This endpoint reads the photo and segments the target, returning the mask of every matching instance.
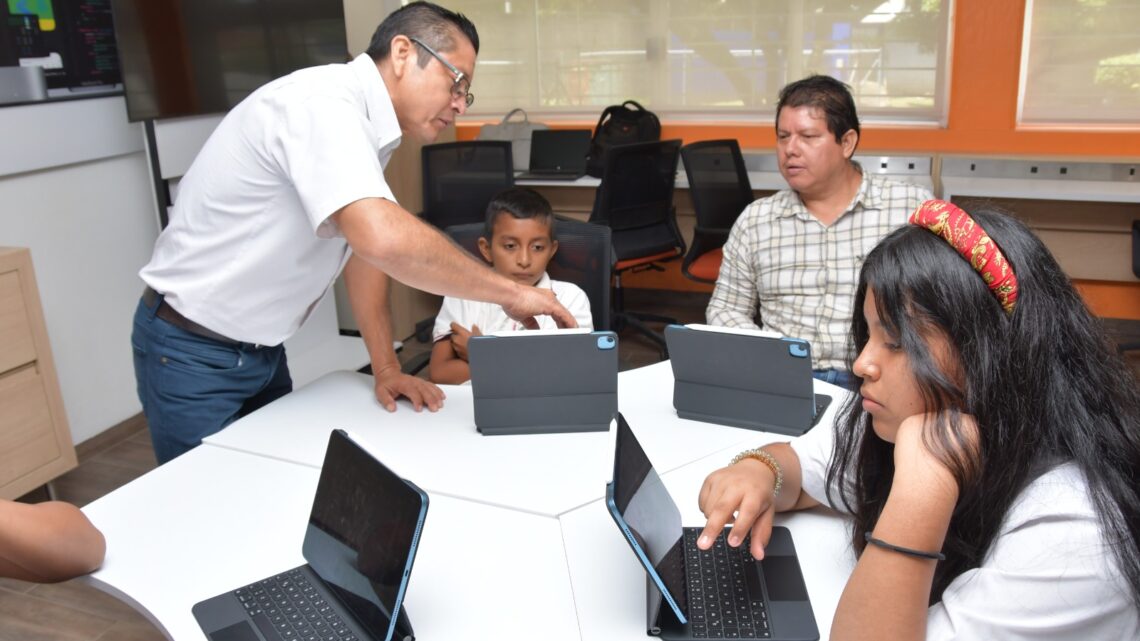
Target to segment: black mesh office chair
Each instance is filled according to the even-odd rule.
[[[722,248],[736,219],[754,199],[740,147],[736,140],[727,139],[698,142],[683,146],[681,152],[696,216],[696,223],[692,243],[684,257],[681,268],[682,274],[691,280],[707,283],[716,283],[723,256]]]
[[[1134,220],[1132,224],[1132,270],[1134,275],[1140,279],[1140,220]],[[1140,341],[1132,341],[1118,344],[1118,350],[1122,353],[1140,350]]]
[[[661,348],[663,356],[667,356],[665,341],[662,334],[651,329],[644,321],[674,323],[675,319],[658,315],[629,311],[624,308],[622,277],[624,273],[649,269],[663,270],[658,263],[676,259],[683,255],[685,245],[676,223],[673,196],[681,140],[670,140],[615,146],[607,151],[604,171],[589,221],[611,228],[614,263],[613,312],[611,321],[616,332],[628,327],[651,339]]]
[[[484,219],[486,206],[497,192],[514,185],[511,143],[507,141],[469,141],[427,145],[422,148],[423,219],[440,229],[453,225],[479,222]]]
[[[610,330],[611,232],[609,228],[559,216],[555,225],[555,237],[560,245],[547,267],[547,272],[552,279],[574,283],[582,289],[590,301],[594,330]],[[478,240],[484,233],[484,223],[473,223],[448,227],[445,232],[467,251],[479,258]],[[430,359],[430,352],[425,352],[410,360],[402,366],[402,372],[415,374],[424,368]]]

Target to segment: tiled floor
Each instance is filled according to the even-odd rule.
[[[52,585],[38,585],[0,578],[0,641],[160,641],[164,636],[130,607],[114,598],[76,581]],[[153,469],[155,462],[147,432],[141,429],[102,450],[86,455],[77,468],[54,482],[58,498],[83,506]],[[672,316],[680,322],[702,322],[708,294],[631,290],[627,296],[627,308]],[[654,343],[628,330],[619,341],[619,366],[622,371],[657,362],[661,357]],[[1108,330],[1120,341],[1140,343],[1140,321],[1107,321]],[[412,341],[400,357],[405,360],[429,348]],[[1140,374],[1140,349],[1129,354],[1134,367]],[[32,502],[46,498],[41,491],[25,497]]]

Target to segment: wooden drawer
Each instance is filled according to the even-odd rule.
[[[0,376],[0,407],[4,408],[0,415],[0,486],[5,486],[52,461],[58,461],[61,457],[61,450],[53,424],[43,378],[33,365]]]
[[[27,249],[0,247],[0,498],[15,499],[75,467],[76,460],[47,334],[30,254]]]
[[[25,304],[18,271],[0,272],[0,374],[36,360],[36,353],[29,319]]]

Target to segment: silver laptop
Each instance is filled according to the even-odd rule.
[[[585,175],[586,167],[586,158],[593,132],[589,130],[566,129],[564,130],[541,129],[532,131],[528,171],[516,176],[516,180],[560,180],[573,181]]]
[[[474,420],[478,431],[484,435],[533,434],[568,432],[606,431],[617,412],[617,382],[618,362],[617,335],[610,331],[550,330],[513,332],[470,338],[468,352],[474,403]]]
[[[831,396],[814,393],[810,346],[806,341],[728,328],[670,325],[664,331],[675,381],[673,403],[678,415],[683,418],[788,435],[800,435],[812,428],[831,401]]]
[[[695,547],[702,527],[682,527],[680,512],[624,418],[619,413],[612,482],[607,485],[607,508],[647,574],[647,633],[674,641],[715,638],[764,639],[771,641],[814,641],[820,637],[789,530],[774,526],[762,561],[757,561],[749,551],[750,540],[747,536],[738,548],[728,546],[723,532],[708,551]]]

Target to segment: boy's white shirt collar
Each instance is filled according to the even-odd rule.
[[[544,271],[542,276],[539,281],[533,286],[540,289],[552,289],[551,279],[548,274],[548,273]]]

